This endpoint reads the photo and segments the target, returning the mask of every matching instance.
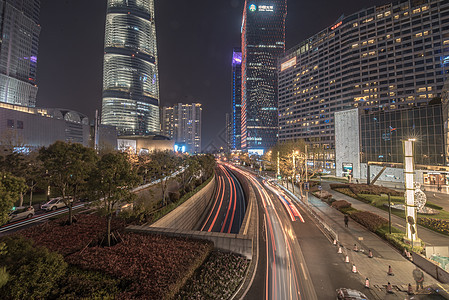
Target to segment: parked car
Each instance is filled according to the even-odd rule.
[[[61,196],[56,198],[54,198],[45,203],[46,204],[41,205],[41,209],[43,210],[50,211],[54,211],[57,209],[66,207],[66,205]],[[73,201],[73,199],[70,199],[70,201]]]
[[[348,300],[368,300],[368,299],[364,294],[359,291],[351,289],[344,288],[340,288],[336,290],[337,294],[337,299]]]
[[[21,207],[17,207],[10,212],[9,215],[9,222],[17,221],[20,220],[24,219],[28,219],[34,216],[35,214],[35,212],[34,207],[30,206],[26,207],[22,206]]]

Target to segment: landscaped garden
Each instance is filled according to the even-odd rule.
[[[363,184],[331,184],[330,187],[334,190],[371,205],[384,210],[388,211],[388,193],[390,196],[391,204],[404,204],[405,199],[402,192],[379,186]],[[418,224],[438,232],[449,235],[449,212],[444,211],[440,206],[427,202],[425,207],[435,210],[436,214],[429,215],[418,213],[418,218],[417,220]],[[392,207],[391,212],[397,216],[405,219],[405,211]]]

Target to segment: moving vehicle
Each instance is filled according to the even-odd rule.
[[[12,210],[9,214],[9,221],[7,222],[11,222],[24,219],[28,219],[34,216],[35,214],[35,212],[34,207],[30,206],[26,207],[22,206],[21,207],[17,207]]]
[[[340,288],[336,290],[337,294],[337,299],[352,300],[368,300],[368,299],[364,294],[359,291],[351,289],[344,288]]]
[[[58,198],[54,198],[42,205],[41,208],[43,210],[50,211],[54,211],[57,209],[66,207],[66,205],[62,197],[56,197]],[[72,197],[71,199],[70,197],[70,201],[73,201]]]

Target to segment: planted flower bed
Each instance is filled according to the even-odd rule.
[[[350,216],[356,221],[364,226],[370,230],[370,231],[375,232],[380,228],[383,226],[388,225],[388,220],[376,214],[372,213],[368,211],[356,211],[358,212],[353,212]]]
[[[249,261],[243,257],[232,253],[227,253],[216,251],[214,251],[203,265],[186,284],[177,295],[175,299],[229,299],[236,290],[244,278],[246,270],[249,264]]]
[[[432,218],[424,218],[418,217],[418,224],[444,234],[449,235],[449,222],[448,220],[444,220]]]
[[[19,235],[32,239],[37,246],[43,246],[47,248],[51,251],[55,251],[65,256],[81,250],[86,247],[89,243],[94,244],[98,243],[102,237],[106,234],[106,230],[107,226],[105,218],[94,215],[77,215],[76,217],[77,221],[71,225],[61,225],[62,221],[60,219],[51,221],[20,231]],[[112,230],[118,230],[124,228],[124,222],[120,219],[113,219],[112,226]]]
[[[167,237],[155,235],[146,235],[126,233],[122,235],[123,241],[112,247],[91,247],[66,257],[66,261],[82,269],[99,271],[129,283],[126,291],[118,295],[117,299],[161,299],[172,298],[208,256],[214,245],[210,242]]]
[[[345,208],[350,208],[352,204],[345,200],[336,200],[338,201],[334,201],[331,206],[335,208],[340,211]]]

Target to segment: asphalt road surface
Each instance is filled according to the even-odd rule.
[[[245,215],[246,205],[244,194],[240,183],[228,167],[219,164],[216,170],[217,187],[214,196],[214,204],[201,228],[201,231],[216,232],[238,234]]]

